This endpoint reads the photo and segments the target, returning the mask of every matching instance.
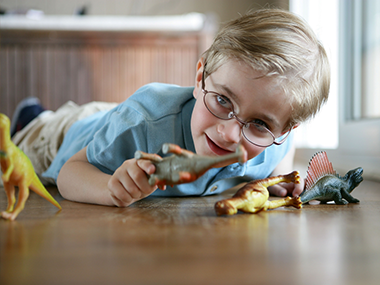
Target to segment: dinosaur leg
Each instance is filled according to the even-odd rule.
[[[350,203],[356,203],[360,202],[359,200],[355,198],[348,192],[345,189],[341,189],[341,193],[344,199],[346,200]]]
[[[4,183],[9,182],[10,177],[13,172],[14,168],[14,164],[12,158],[9,156],[7,156],[5,160],[6,160],[6,163],[8,166],[6,170],[1,177]]]
[[[153,162],[158,162],[162,161],[162,159],[159,155],[155,154],[146,153],[141,151],[136,151],[135,154],[135,159],[140,159],[151,160]]]
[[[194,156],[194,153],[190,151],[183,149],[177,145],[175,144],[165,143],[162,147],[162,149],[163,153],[168,154],[166,153],[171,153],[179,155],[183,155],[187,157],[191,157]]]
[[[265,211],[267,209],[264,207],[256,207],[252,204],[253,205],[249,204],[245,204],[244,207],[239,208],[240,211],[247,213],[255,214],[261,211]]]
[[[158,188],[162,190],[165,190],[165,187],[167,184],[166,180],[162,179],[160,179],[157,175],[154,174],[150,175],[150,176],[148,181],[151,186],[157,185]]]
[[[186,182],[190,182],[195,181],[198,177],[199,176],[194,173],[193,173],[185,171],[180,171],[177,175],[177,173],[172,174],[178,176],[178,180],[176,181],[181,181],[181,183]]]
[[[15,194],[15,189],[14,185],[13,185],[9,183],[4,183],[4,189],[6,193],[8,202],[8,206],[7,207],[6,212],[12,212],[14,205],[16,201]]]
[[[286,198],[269,201],[267,201],[264,207],[265,207],[265,210],[269,209],[273,209],[285,206],[289,207],[290,206],[294,207],[298,209],[302,208],[302,203],[300,197],[286,197]]]
[[[244,186],[236,193],[234,197],[220,201],[215,204],[215,210],[218,215],[234,215],[240,210],[247,213],[256,213],[262,210],[269,196],[269,194],[265,187],[261,186],[254,186],[262,189],[257,189],[251,190],[250,182]]]
[[[282,182],[291,183],[291,182],[299,184],[300,183],[300,179],[299,172],[297,171],[293,171],[292,173],[285,175],[281,175],[273,177],[271,177],[257,181],[259,184],[265,187],[273,186],[274,185]]]
[[[13,220],[15,220],[19,213],[24,209],[26,200],[28,199],[29,195],[29,190],[26,184],[25,183],[21,183],[19,186],[18,202],[12,212],[2,212],[2,217],[6,219]]]
[[[162,176],[154,174],[150,175],[150,177],[148,181],[151,186],[156,185],[158,185],[160,189],[161,189],[163,190],[164,189],[160,188],[160,185],[164,186],[165,185],[169,185],[173,186],[173,185],[178,183],[179,182],[181,178],[180,173],[176,172],[172,173],[171,173],[164,178]]]
[[[328,187],[326,187],[326,192],[334,192],[332,200],[338,205],[344,205],[348,203],[347,201],[343,200],[342,196],[339,190],[339,189]]]
[[[232,199],[227,199],[220,201],[218,201],[215,205],[215,209],[216,213],[218,216],[223,215],[232,215],[236,214],[239,210],[243,212],[248,213],[254,214],[267,209],[262,205],[264,204],[259,201],[254,201],[248,202],[243,199],[239,198],[230,198]]]
[[[156,175],[152,174],[152,176],[151,174],[148,181],[151,186],[158,184],[160,181]]]

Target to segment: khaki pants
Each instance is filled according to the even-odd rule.
[[[42,183],[47,184],[55,184],[55,180],[51,179],[42,178],[41,174],[46,171],[55,157],[60,147],[67,132],[73,123],[97,112],[114,108],[117,104],[116,103],[98,102],[93,102],[79,106],[73,102],[69,101],[56,111],[46,111],[42,113],[22,130],[16,133],[12,139],[15,144],[28,156],[32,163],[37,174],[41,179]]]

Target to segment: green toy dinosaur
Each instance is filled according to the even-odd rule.
[[[5,115],[0,113],[0,162],[3,175],[2,176],[4,187],[8,200],[8,206],[6,210],[0,214],[4,219],[13,220],[17,217],[20,212],[24,209],[25,203],[29,195],[29,188],[50,202],[61,210],[61,206],[59,205],[45,188],[39,179],[35,172],[31,162],[27,156],[11,141],[10,134],[10,119]],[[18,201],[15,207],[14,206],[16,201],[15,194],[15,186],[19,187]]]
[[[310,160],[307,172],[307,176],[305,182],[305,190],[299,195],[303,204],[313,200],[317,200],[326,203],[333,200],[335,204],[342,205],[349,203],[358,203],[359,201],[350,194],[363,180],[362,176],[363,172],[363,168],[359,167],[348,172],[344,177],[340,177],[334,170],[330,161],[328,160],[326,152],[318,152]]]

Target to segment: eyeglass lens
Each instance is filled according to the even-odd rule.
[[[271,145],[274,141],[274,137],[270,131],[264,126],[260,124],[256,123],[246,123],[237,118],[236,114],[234,112],[233,104],[229,100],[229,99],[219,94],[215,93],[211,91],[206,91],[204,97],[204,102],[208,110],[215,116],[221,119],[225,120],[229,120],[233,118],[239,121],[243,125],[242,132],[245,138],[252,143],[261,146],[267,146]]]

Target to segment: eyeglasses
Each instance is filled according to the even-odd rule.
[[[227,97],[215,92],[206,90],[205,87],[205,81],[204,77],[205,73],[205,70],[203,70],[202,79],[202,91],[204,94],[203,99],[205,106],[211,114],[218,118],[223,120],[227,120],[236,119],[242,126],[242,133],[246,140],[255,145],[261,147],[268,147],[273,144],[277,145],[281,145],[286,139],[289,135],[291,130],[290,130],[285,134],[276,139],[275,135],[265,126],[261,124],[253,122],[246,122],[240,119],[234,111],[234,107],[232,103]]]

